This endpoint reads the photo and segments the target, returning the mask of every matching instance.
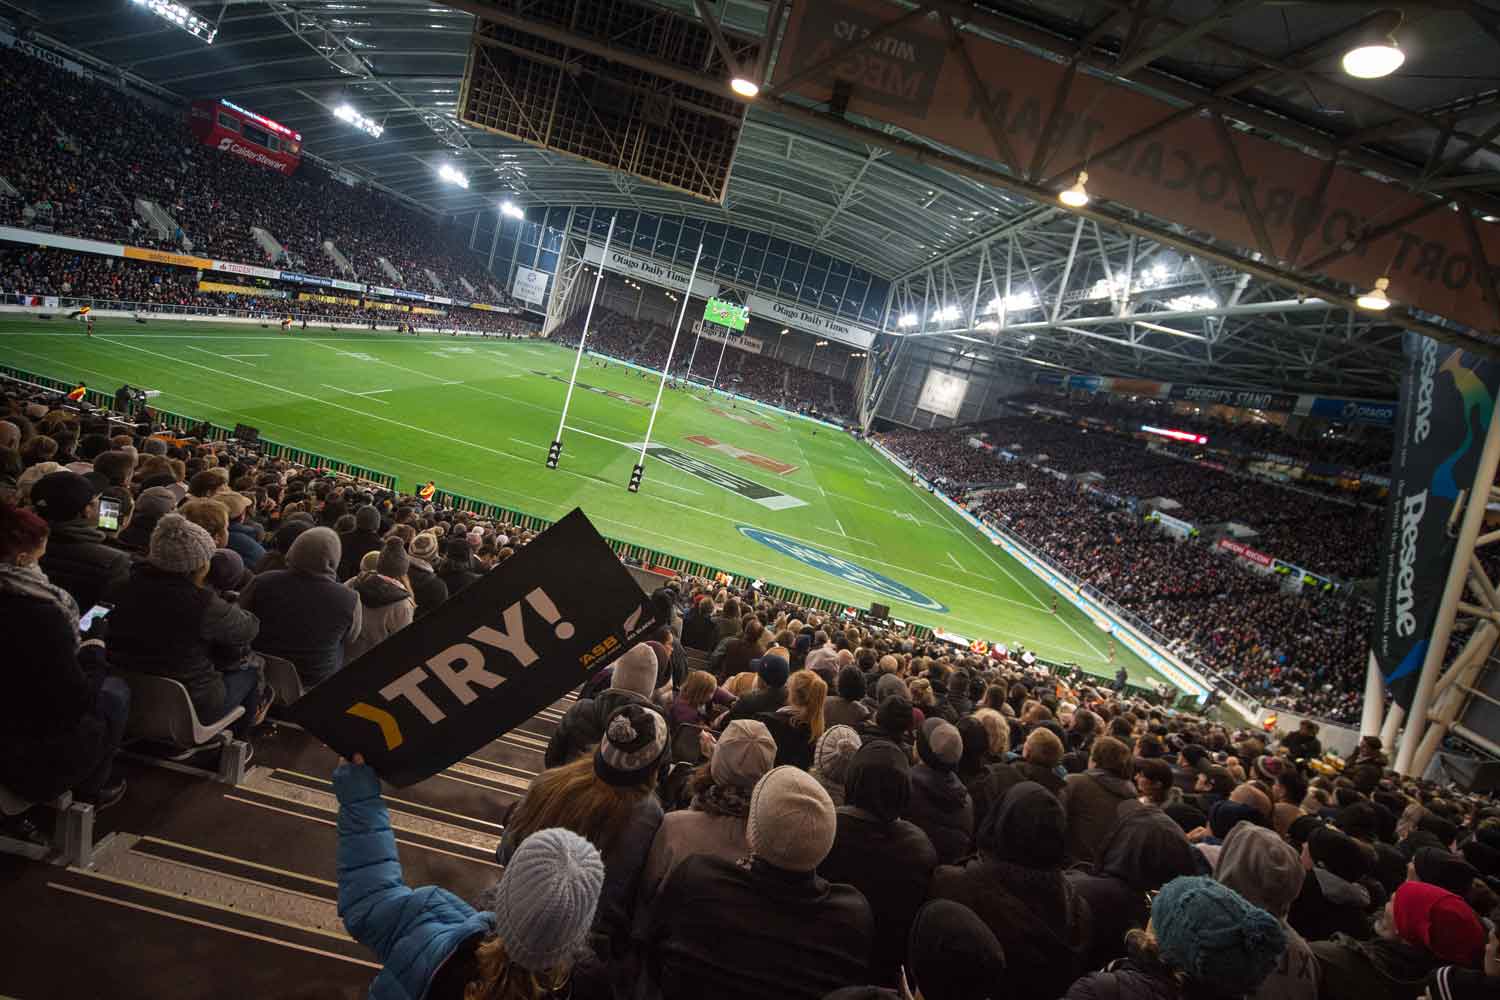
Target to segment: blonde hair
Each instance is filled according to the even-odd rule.
[[[808,728],[811,740],[815,742],[821,737],[825,729],[824,706],[827,694],[827,684],[815,673],[809,670],[799,670],[793,674],[787,685],[787,705],[792,708],[797,719]]]
[[[527,970],[512,961],[507,952],[503,940],[491,933],[481,940],[474,951],[479,977],[465,984],[463,1000],[538,1000],[560,992],[567,983],[571,970],[571,962],[550,970]]]
[[[740,673],[729,679],[726,685],[726,689],[737,698],[741,697],[756,689],[759,679],[757,673],[747,671]]]
[[[981,723],[987,735],[990,753],[1003,754],[1010,750],[1011,740],[1009,724],[1000,712],[989,708],[983,708],[973,712],[973,717]]]
[[[207,531],[217,542],[221,535],[227,536],[229,520],[227,507],[215,500],[204,498],[196,498],[184,503],[177,511],[186,519]]]
[[[712,698],[717,688],[717,681],[713,674],[702,670],[692,670],[686,677],[679,695],[685,703],[699,709]]]
[[[935,697],[932,692],[931,682],[925,678],[912,678],[908,683],[912,702],[916,706],[925,708],[935,706]]]

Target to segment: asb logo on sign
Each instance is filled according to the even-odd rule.
[[[738,530],[745,536],[797,561],[886,597],[892,598],[926,610],[941,613],[948,613],[948,607],[876,571],[860,566],[838,556],[792,538],[749,526],[739,525]]]

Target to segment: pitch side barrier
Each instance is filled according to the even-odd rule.
[[[387,489],[396,490],[398,478],[390,474],[259,437],[254,443],[264,455],[289,461],[307,468],[329,471]],[[206,428],[208,441],[234,439],[233,430],[195,418],[148,406],[156,420],[172,430],[195,433]],[[0,364],[0,375],[14,382],[67,394],[75,386],[56,379]],[[114,404],[113,394],[95,389],[87,389],[84,401],[101,409],[110,409]]]

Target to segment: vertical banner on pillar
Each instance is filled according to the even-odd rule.
[[[1412,332],[1404,336],[1405,359],[1392,462],[1390,501],[1385,513],[1378,595],[1379,605],[1370,640],[1387,687],[1402,707],[1410,705],[1424,661],[1456,544],[1446,529],[1460,492],[1472,484],[1500,382],[1500,365]]]

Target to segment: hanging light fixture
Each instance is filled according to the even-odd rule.
[[[758,83],[746,77],[736,75],[731,81],[730,86],[734,93],[747,99],[753,99],[757,97],[760,91],[760,87]]]
[[[1376,79],[1385,77],[1393,73],[1404,63],[1405,55],[1392,32],[1384,40],[1358,45],[1348,50],[1341,59],[1342,68],[1348,75],[1361,79]]]
[[[1058,196],[1060,202],[1066,206],[1076,208],[1085,206],[1089,203],[1090,197],[1085,187],[1088,176],[1086,171],[1080,171],[1074,185],[1060,192]]]
[[[1372,289],[1359,295],[1356,300],[1356,305],[1361,309],[1369,311],[1382,312],[1388,309],[1391,303],[1385,290],[1389,287],[1389,278],[1383,276],[1377,279]]]

